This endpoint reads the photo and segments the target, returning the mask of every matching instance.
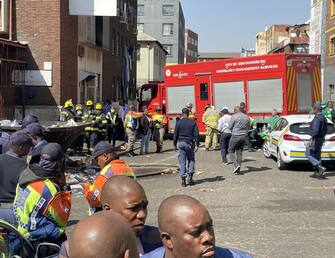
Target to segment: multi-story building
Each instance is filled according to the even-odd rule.
[[[268,52],[270,53],[283,53],[281,52],[290,53],[309,53],[309,44],[310,40],[309,35],[310,29],[310,25],[311,24],[307,23],[306,24],[296,25],[287,27],[287,29],[288,37],[282,41],[277,44],[273,49]]]
[[[7,39],[13,39],[20,48],[26,48],[25,52],[17,63],[25,63],[24,72],[19,69],[2,74],[11,79],[4,82],[0,86],[6,88],[6,92],[13,92],[16,98],[0,102],[7,110],[6,114],[1,114],[12,119],[15,107],[17,118],[22,114],[21,104],[27,112],[31,111],[39,115],[41,120],[57,119],[59,107],[68,99],[72,99],[74,103],[82,103],[89,98],[95,101],[102,101],[107,98],[116,101],[123,99],[125,101],[136,99],[136,36],[137,32],[136,21],[137,0],[130,0],[118,1],[118,17],[100,16],[70,15],[77,12],[71,4],[71,0],[54,1],[34,0],[16,0],[11,9],[8,5],[9,0],[0,0],[6,4],[1,6],[7,8],[0,10],[4,17],[10,17],[3,27],[8,28]],[[21,76],[24,80],[19,82],[15,79]],[[8,12],[12,9],[12,15]],[[0,94],[4,93],[0,89]]]
[[[198,50],[198,34],[189,29],[185,29],[185,58],[184,63],[186,63],[197,62],[199,53]]]
[[[163,46],[168,53],[166,64],[184,63],[184,43],[185,21],[181,4],[179,0],[138,0],[137,21],[138,31],[142,31],[158,40]]]
[[[321,50],[322,59],[321,57],[322,62],[321,64],[322,70],[323,92],[323,98],[326,100],[331,100],[335,101],[335,0],[325,0],[323,4],[322,13],[322,17],[323,25],[322,23],[321,41],[321,45],[322,51]]]
[[[279,25],[275,24],[277,25],[272,25],[270,28],[266,28],[264,32],[257,33],[256,36],[256,55],[263,55],[268,53],[273,49],[281,42],[289,37],[287,29],[290,25],[282,25],[284,24]]]
[[[215,60],[223,60],[235,58],[241,57],[241,53],[237,52],[200,52],[198,58],[198,62],[212,61]]]
[[[137,38],[137,86],[139,87],[148,82],[153,81],[164,81],[164,67],[166,63],[166,57],[167,53],[159,41],[143,32],[139,32]]]

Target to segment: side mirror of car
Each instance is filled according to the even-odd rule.
[[[60,248],[58,245],[50,243],[40,243],[37,248],[37,249],[36,253],[35,258],[57,258],[60,252]]]

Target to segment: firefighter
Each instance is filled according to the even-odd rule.
[[[189,102],[186,104],[186,108],[189,110],[189,114],[188,118],[194,120],[196,120],[197,119],[195,115],[192,111],[193,105],[191,102]]]
[[[92,122],[94,119],[95,118],[94,105],[92,100],[88,99],[86,102],[86,110],[84,113],[83,118],[84,122],[89,123],[93,123]],[[87,150],[89,154],[92,152],[93,148],[93,146],[91,146],[91,139],[93,128],[90,124],[89,126],[85,127],[85,139],[87,146]]]
[[[156,110],[155,111],[152,115],[152,119],[154,131],[154,136],[156,143],[156,148],[157,146],[156,153],[161,153],[162,151],[164,137],[166,125],[167,125],[167,121],[165,116],[162,112],[162,110],[160,106],[157,106]]]
[[[135,175],[132,168],[126,165],[124,161],[119,159],[118,155],[114,151],[114,147],[109,143],[104,141],[100,141],[96,146],[93,153],[91,158],[97,161],[98,165],[101,169],[100,173],[93,182],[89,183],[82,183],[84,190],[84,194],[91,208],[91,212],[96,212],[102,210],[100,199],[101,199],[101,193],[103,186],[110,177],[115,176],[123,175],[131,177],[135,179]]]
[[[125,117],[124,125],[128,139],[127,148],[127,153],[129,157],[132,157],[136,155],[134,152],[134,146],[136,139],[137,131],[139,124],[139,118],[143,115],[140,113],[135,112],[135,108],[133,105],[129,105],[129,110],[126,116]]]
[[[118,125],[120,119],[119,118],[118,112],[116,112],[116,110],[114,106],[111,106],[110,110],[107,113],[106,118],[108,122],[107,134],[108,142],[110,142],[110,144],[113,140],[113,147],[115,147],[116,139],[116,129]]]
[[[95,114],[94,118],[92,122],[92,128],[91,143],[91,147],[94,147],[98,142],[103,141],[106,139],[107,129],[107,120],[105,115],[103,112],[103,107],[101,103],[96,103],[95,108]]]
[[[39,164],[32,164],[23,171],[19,179],[14,202],[14,211],[17,220],[19,232],[36,246],[42,242],[54,243],[59,245],[66,240],[65,229],[69,218],[71,207],[71,195],[70,191],[65,190],[65,176],[63,168],[64,154],[60,145],[56,143],[49,143],[43,149],[41,153],[41,159]]]
[[[77,153],[82,153],[83,149],[83,144],[85,137],[85,132],[81,132],[77,139],[74,142],[72,146],[74,152]],[[83,119],[84,114],[83,112],[83,108],[81,104],[77,104],[75,108],[76,122],[83,122],[84,118]]]
[[[75,119],[74,106],[72,100],[73,99],[70,99],[65,102],[60,113],[60,118],[59,120],[63,122],[69,121],[71,119]]]
[[[212,144],[213,151],[217,149],[218,141],[218,121],[220,118],[220,113],[216,111],[214,107],[208,104],[205,108],[205,112],[202,118],[202,122],[206,125],[206,130],[205,147],[208,152]]]

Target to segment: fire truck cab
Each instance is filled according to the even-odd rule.
[[[219,112],[224,105],[231,111],[242,102],[246,102],[246,110],[249,116],[253,117],[259,124],[266,123],[274,107],[283,115],[296,114],[305,114],[309,111],[313,103],[321,99],[320,59],[320,55],[296,54],[289,54],[282,53],[268,55],[243,58],[176,65],[165,67],[165,82],[154,82],[143,85],[140,90],[139,103],[140,111],[146,105],[151,113],[160,105],[168,119],[168,132],[173,133],[177,117],[180,117],[182,108],[189,102],[193,103],[195,115],[200,132],[205,133],[205,127],[202,121],[202,116],[207,105],[213,105]]]

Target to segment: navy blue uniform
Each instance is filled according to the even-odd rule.
[[[310,163],[312,164],[314,168],[316,168],[321,165],[321,155],[322,147],[325,141],[325,137],[327,133],[327,120],[324,115],[320,112],[321,113],[316,114],[314,118],[311,123],[310,128],[312,138],[311,145],[307,147],[306,151],[306,155]]]
[[[196,123],[194,120],[187,118],[183,118],[177,122],[174,133],[174,137],[173,141],[176,148],[178,144],[179,153],[178,160],[179,160],[180,170],[179,172],[181,177],[184,178],[188,175],[191,176],[194,174],[195,164],[195,160],[194,147],[199,144],[199,131]],[[186,163],[188,163],[188,167],[186,169]]]

